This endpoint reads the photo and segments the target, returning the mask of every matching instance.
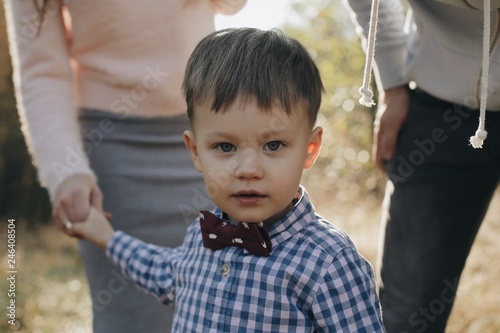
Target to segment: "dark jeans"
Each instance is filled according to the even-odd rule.
[[[380,297],[387,333],[416,332],[443,332],[453,305],[459,279],[469,252],[500,178],[500,112],[487,112],[486,119],[487,138],[482,149],[474,149],[468,142],[469,137],[475,133],[480,112],[437,99],[419,90],[411,91],[409,116],[400,133],[395,158],[387,164],[389,180],[387,185],[382,218],[383,246],[381,250],[380,273]]]

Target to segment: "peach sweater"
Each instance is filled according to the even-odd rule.
[[[183,74],[188,57],[198,42],[206,35],[214,30],[214,13],[234,14],[245,5],[246,0],[85,0],[66,0],[64,6],[57,5],[62,1],[50,0],[41,31],[37,36],[37,13],[33,0],[4,0],[11,56],[14,70],[14,80],[19,113],[28,147],[36,165],[41,183],[47,187],[52,199],[61,181],[74,174],[83,173],[94,175],[83,151],[77,117],[79,108],[90,108],[119,113],[123,115],[160,116],[181,115],[186,109],[181,90]]]

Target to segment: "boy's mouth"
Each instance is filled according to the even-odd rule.
[[[241,191],[232,196],[239,197],[246,197],[250,198],[261,197],[265,197],[265,195],[256,191]]]
[[[254,203],[262,199],[267,196],[257,191],[240,191],[233,195],[234,198],[239,201],[243,203]]]

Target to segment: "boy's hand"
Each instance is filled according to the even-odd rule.
[[[109,240],[112,236],[114,232],[113,228],[109,222],[110,216],[109,212],[104,214],[94,207],[91,207],[89,214],[86,221],[82,222],[73,223],[67,222],[66,228],[70,230],[77,236],[79,236],[94,243],[100,247],[101,249],[106,250],[107,244]]]

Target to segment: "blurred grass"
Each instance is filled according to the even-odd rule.
[[[18,221],[16,229],[17,269],[16,296],[18,327],[11,327],[7,322],[6,316],[7,296],[5,292],[8,288],[6,278],[0,279],[0,307],[3,312],[0,323],[0,332],[14,331],[30,333],[90,333],[91,323],[90,300],[81,262],[78,255],[77,244],[75,240],[65,237],[52,226],[41,226],[34,229],[28,229],[25,221]],[[457,299],[446,333],[500,333],[500,317],[497,312],[500,307],[500,298],[498,292],[500,285],[500,248],[497,241],[500,237],[500,190],[496,195],[474,245],[459,286]],[[309,187],[309,192],[318,212],[344,229],[352,238],[363,255],[375,265],[378,237],[378,224],[380,202],[374,198],[356,202],[342,202],[331,199],[329,194],[320,188]],[[0,270],[7,272],[5,224],[1,231]]]
[[[16,283],[16,316],[18,321],[16,326],[12,326],[7,323],[6,310],[8,299],[5,291],[8,287],[6,279],[0,279],[0,289],[2,293],[0,300],[0,307],[2,311],[0,326],[0,332],[14,331],[30,333],[55,333],[59,332],[84,333],[91,332],[91,326],[90,300],[87,294],[88,290],[84,276],[81,262],[79,258],[76,241],[63,235],[52,226],[44,226],[28,229],[25,221],[16,221],[16,266],[17,270]],[[2,245],[0,267],[3,273],[7,271],[7,261],[5,245],[5,226],[2,225],[1,243]]]
[[[500,248],[498,244],[500,237],[500,195],[500,190],[498,190],[493,200],[467,262],[464,274],[461,280],[461,284],[458,289],[457,305],[450,319],[449,333],[458,333],[462,332],[473,333],[500,333],[500,317],[499,313],[500,305],[500,278]]]

